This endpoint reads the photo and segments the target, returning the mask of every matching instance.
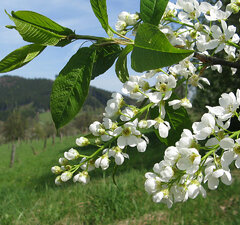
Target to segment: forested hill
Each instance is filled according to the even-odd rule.
[[[22,106],[31,104],[31,105],[36,112],[39,112],[49,110],[49,105],[50,97],[53,81],[46,79],[26,79],[21,77],[15,76],[9,76],[5,75],[0,77],[0,120],[5,120],[9,114],[14,108],[18,108]],[[106,91],[92,87],[90,87],[89,94],[84,106],[85,110],[86,107],[97,108],[105,107],[106,102],[111,96],[111,92]]]

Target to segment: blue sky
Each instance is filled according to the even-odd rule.
[[[100,36],[106,36],[98,21],[92,11],[89,0],[40,0],[1,0],[0,9],[0,58],[3,58],[12,51],[27,44],[16,31],[5,28],[5,25],[13,25],[12,22],[4,12],[5,8],[8,12],[22,10],[29,10],[37,12],[50,18],[60,24],[74,30],[78,34],[84,34]],[[22,68],[6,73],[10,75],[16,75],[27,78],[43,78],[54,79],[56,74],[58,74],[71,57],[78,49],[82,43],[82,41],[77,41],[63,48],[49,47],[41,54],[31,62]],[[134,13],[139,10],[140,0],[108,0],[108,7],[109,21],[110,25],[114,26],[118,15],[121,11],[127,11],[131,13]],[[112,91],[120,91],[121,87],[121,82],[117,79],[113,68],[103,75],[91,82],[91,85],[104,89]],[[134,75],[133,70],[130,75]]]

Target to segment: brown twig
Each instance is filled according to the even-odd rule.
[[[205,54],[195,52],[194,54],[194,58],[195,57],[205,64],[214,65],[219,65],[235,68],[240,69],[240,62],[239,60],[235,62],[226,61],[226,60],[219,58],[205,55]]]

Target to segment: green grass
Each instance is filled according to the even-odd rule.
[[[88,185],[74,184],[70,182],[60,187],[55,186],[54,181],[55,176],[50,171],[51,166],[56,165],[58,158],[62,156],[62,153],[72,147],[75,139],[73,138],[65,138],[62,143],[57,138],[56,143],[53,147],[49,139],[47,150],[42,150],[43,145],[42,141],[35,141],[31,143],[24,143],[18,144],[16,154],[16,162],[13,168],[8,168],[9,164],[11,148],[7,145],[0,146],[1,161],[0,166],[0,225],[10,224],[41,224],[45,225],[57,224],[61,225],[70,224],[117,224],[121,225],[126,224],[190,224],[188,225],[209,224],[219,225],[224,224],[231,225],[240,224],[240,200],[239,202],[240,182],[238,171],[234,171],[235,182],[230,186],[220,185],[220,188],[216,191],[209,192],[206,199],[199,197],[195,200],[189,200],[184,203],[174,205],[170,210],[165,205],[153,203],[148,195],[144,190],[144,173],[150,170],[155,162],[159,162],[164,149],[156,143],[152,144],[145,153],[139,153],[133,150],[130,155],[130,160],[125,163],[117,172],[116,179],[118,187],[113,184],[110,172],[106,172],[104,177],[100,170],[90,174],[92,180]],[[37,155],[33,154],[31,146],[35,147]],[[90,149],[84,151],[90,152]]]

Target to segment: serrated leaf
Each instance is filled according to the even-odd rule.
[[[184,49],[177,48],[172,46],[164,34],[160,31],[158,27],[147,23],[144,23],[139,25],[136,36],[133,51],[131,57],[131,65],[134,70],[138,72],[141,72],[173,65],[173,64],[177,63],[193,53],[193,51]]]
[[[106,0],[90,0],[91,5],[94,13],[96,17],[97,17],[103,28],[109,36],[112,36],[112,33],[110,29],[109,28],[108,18],[107,9]]]
[[[67,35],[58,34],[58,33],[42,27],[38,25],[36,25],[21,19],[15,16],[14,12],[12,12],[12,16],[10,15],[6,12],[10,19],[14,22],[16,27],[15,28],[19,33],[25,41],[43,45],[47,46],[48,45],[57,45],[57,44],[65,39],[67,39]]]
[[[35,44],[30,44],[32,45],[27,45],[15,50],[9,54],[4,58],[0,61],[0,73],[3,73],[11,71],[21,67],[27,64],[28,63],[41,53],[46,47],[46,46],[39,45]]]
[[[61,35],[65,35],[74,34],[74,32],[70,29],[62,26],[45,16],[35,12],[31,11],[18,11],[14,12],[13,10],[12,15],[12,16],[20,20],[31,23],[32,24],[48,30]]]
[[[110,44],[112,45],[100,46],[94,46],[92,47],[96,48],[96,56],[95,61],[93,66],[92,79],[102,74],[108,70],[114,63],[116,59],[119,55],[121,51],[121,49],[119,45],[115,44]]]
[[[163,15],[169,0],[141,0],[140,5],[140,16],[143,21],[143,22],[152,24],[157,26],[160,22],[161,19]]]
[[[133,45],[127,45],[123,50],[119,56],[116,62],[115,69],[117,75],[119,79],[122,83],[126,82],[129,78],[129,75],[127,65],[127,56],[133,49]]]
[[[53,85],[51,97],[50,101],[50,105],[52,117],[56,127],[58,129],[66,124],[74,118],[81,108],[88,94],[89,86],[91,78],[92,70],[95,54],[95,48],[80,48],[76,54],[72,56],[70,60],[62,70],[59,75],[56,79]]]

